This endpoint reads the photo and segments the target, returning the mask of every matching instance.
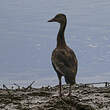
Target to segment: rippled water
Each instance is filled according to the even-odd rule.
[[[85,83],[87,82],[110,81],[110,0],[103,1],[105,0],[60,0],[19,0],[1,0],[0,3],[0,76],[1,84],[5,83],[10,85],[15,82],[26,85],[31,81],[36,80],[36,86],[47,85],[52,85],[57,84],[57,77],[52,67],[50,57],[51,59],[51,54],[56,45],[56,36],[58,31],[59,25],[56,23],[48,23],[47,20],[59,13],[63,13],[67,15],[68,22],[65,34],[65,36],[67,43],[75,52],[78,58],[79,64],[79,68],[77,78],[77,82]]]

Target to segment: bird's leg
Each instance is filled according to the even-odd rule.
[[[71,96],[71,83],[69,87],[69,92],[68,96]]]
[[[61,76],[59,79],[59,85],[60,89],[59,94],[60,98],[62,96],[61,89]]]

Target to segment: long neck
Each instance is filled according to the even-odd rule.
[[[60,28],[57,36],[57,46],[58,48],[62,48],[66,46],[65,38],[64,37],[64,33],[66,25],[66,21],[65,23],[60,24]]]

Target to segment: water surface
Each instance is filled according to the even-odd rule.
[[[59,26],[59,24],[55,23],[48,23],[47,21],[58,13],[62,13],[66,14],[68,19],[67,26],[65,34],[65,38],[68,44],[75,52],[78,58],[79,66],[77,78],[77,82],[82,83],[93,82],[106,81],[110,81],[110,12],[109,14],[110,6],[110,0],[103,1],[105,0],[67,0],[35,0],[8,0],[10,1],[5,0],[1,0],[0,3],[0,76],[1,84],[5,83],[10,85],[14,82],[21,84],[27,85],[31,81],[36,80],[36,86],[49,85],[53,85],[58,83],[56,74],[53,69],[51,63],[51,54],[53,50],[56,46],[56,38]]]

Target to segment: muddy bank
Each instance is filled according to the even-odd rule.
[[[32,88],[31,85],[26,88],[20,88],[19,85],[17,89],[8,89],[4,84],[4,88],[2,89],[0,89],[0,110],[110,110],[110,87],[97,87],[80,85],[76,85],[73,87],[72,88],[72,96],[70,97],[67,96],[68,92],[68,85],[63,85],[63,93],[64,95],[60,98],[58,95],[59,87],[57,86],[53,87],[47,86],[49,87],[36,88]]]

